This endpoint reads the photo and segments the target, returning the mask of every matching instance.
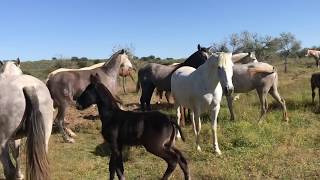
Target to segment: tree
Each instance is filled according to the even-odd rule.
[[[279,38],[277,39],[279,43],[279,52],[282,57],[284,57],[285,65],[284,73],[285,72],[286,74],[288,67],[288,57],[294,55],[298,54],[297,53],[301,48],[301,42],[296,39],[295,35],[289,32],[285,32],[281,33]]]
[[[231,46],[232,52],[235,52],[235,50],[240,48],[240,38],[238,34],[237,33],[233,33],[233,35],[232,33],[229,39],[229,45]]]

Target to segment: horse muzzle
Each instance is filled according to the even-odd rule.
[[[234,87],[225,87],[223,88],[223,92],[226,96],[230,96],[234,91]]]

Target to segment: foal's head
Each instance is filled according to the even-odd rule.
[[[113,97],[112,93],[103,85],[100,78],[98,74],[94,75],[90,75],[90,83],[86,88],[84,92],[78,97],[76,101],[76,105],[77,109],[81,110],[85,109],[94,104],[104,103],[103,104],[108,107],[107,108],[112,110],[119,109],[119,106],[116,104],[122,102],[117,98]]]
[[[4,63],[0,61],[0,73],[3,77],[3,75],[7,76],[14,75],[19,75],[23,74],[23,73],[20,68],[20,60],[18,57],[16,61],[8,61]]]
[[[210,63],[216,68],[217,68],[217,72],[218,76],[219,79],[225,95],[229,95],[233,92],[234,88],[232,81],[233,72],[233,68],[232,53],[228,53],[220,52],[218,53],[213,55],[208,61]]]

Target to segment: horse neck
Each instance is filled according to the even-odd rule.
[[[106,73],[107,74],[111,77],[118,77],[119,72],[121,63],[121,56],[119,55],[117,56],[116,56],[112,58],[111,59],[105,66],[102,66],[103,69]]]
[[[217,66],[218,66],[217,62],[213,62],[213,64],[207,60],[203,65],[199,66],[199,67],[195,72],[196,75],[197,73],[200,77],[204,77],[200,79],[202,80],[201,81],[206,84],[213,87],[214,89],[219,82],[220,81],[218,77],[217,70]]]
[[[248,53],[239,53],[232,56],[232,58],[233,62],[237,62],[240,61],[247,56],[248,56]]]
[[[190,66],[196,68],[197,68],[204,63],[205,60],[204,60],[199,51],[198,51],[194,53],[182,63],[178,65],[179,67],[186,66]]]
[[[95,92],[97,92],[99,100],[97,103],[97,105],[99,113],[100,118],[102,122],[104,122],[110,120],[113,114],[121,108],[117,108],[113,107],[112,103],[115,103],[109,96],[102,92],[98,90]]]

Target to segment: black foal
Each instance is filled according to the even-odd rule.
[[[100,118],[102,122],[102,137],[110,144],[112,153],[111,154],[109,165],[110,179],[114,179],[115,174],[116,172],[119,179],[125,179],[124,174],[124,170],[122,156],[122,149],[124,145],[134,146],[135,145],[142,145],[151,153],[162,158],[167,162],[168,166],[162,178],[167,180],[176,167],[178,162],[184,174],[185,179],[189,179],[189,171],[187,162],[180,151],[174,147],[174,142],[177,131],[181,131],[180,127],[178,126],[176,122],[172,121],[164,114],[158,111],[146,112],[140,112],[124,111],[120,109],[117,103],[120,101],[113,97],[109,90],[102,84],[98,75],[91,75],[91,82],[85,90],[77,100],[77,109],[84,109],[93,104],[97,104]]]

